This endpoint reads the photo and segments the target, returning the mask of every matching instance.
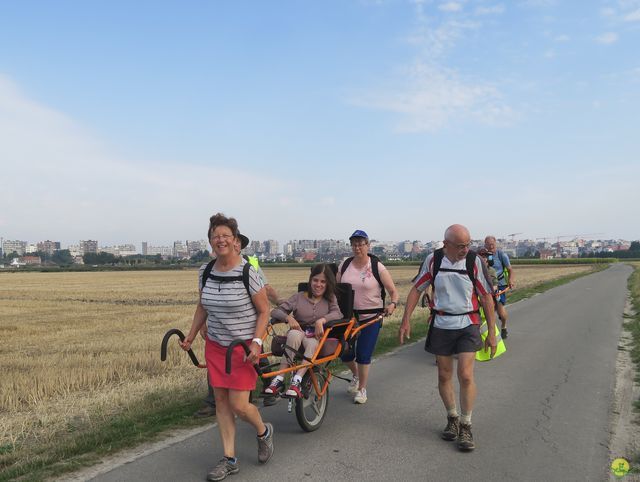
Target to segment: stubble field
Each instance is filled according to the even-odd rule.
[[[160,362],[159,352],[162,336],[169,329],[175,327],[188,331],[197,299],[197,272],[193,270],[174,271],[70,273],[0,273],[0,409],[0,456],[8,454],[24,457],[40,447],[50,447],[56,440],[97,427],[114,416],[159,400],[201,397],[207,392],[204,371],[195,369],[172,338],[167,362]],[[518,287],[525,287],[573,274],[593,270],[591,266],[547,266],[517,266]],[[298,282],[308,279],[308,267],[265,269],[266,275],[281,297],[292,295]],[[390,267],[392,275],[400,292],[401,308],[385,322],[386,326],[398,324],[402,315],[402,305],[418,267]],[[203,342],[198,339],[193,350],[202,359]],[[417,309],[414,318],[426,319],[426,309]],[[0,465],[11,465],[11,456]]]

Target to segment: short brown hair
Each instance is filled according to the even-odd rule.
[[[326,281],[326,289],[323,297],[329,301],[333,300],[336,290],[336,281],[335,277],[334,272],[329,264],[322,263],[315,265],[311,268],[311,272],[309,277],[308,288],[307,293],[309,297],[312,297],[311,281],[313,277],[319,274],[324,274]]]
[[[232,217],[230,218],[226,217],[223,213],[218,213],[210,217],[210,220],[208,232],[207,239],[210,239],[212,234],[216,227],[221,226],[227,226],[232,232],[234,238],[238,238],[238,224],[236,219]]]

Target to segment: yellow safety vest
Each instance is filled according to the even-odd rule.
[[[480,315],[483,321],[480,327],[480,333],[483,344],[482,349],[476,352],[476,361],[488,361],[492,359],[490,356],[490,349],[486,349],[484,345],[488,332],[488,327],[485,315],[482,307],[480,307]],[[496,358],[506,352],[506,347],[503,339],[502,339],[500,331],[497,326],[495,326],[496,340],[497,343],[496,348],[496,352],[493,358]]]
[[[257,272],[259,268],[260,268],[258,258],[255,256],[247,256],[246,258],[249,263],[254,267]]]

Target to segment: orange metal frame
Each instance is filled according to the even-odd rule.
[[[326,329],[311,360],[285,368],[265,373],[263,372],[261,376],[264,378],[271,378],[275,376],[291,372],[296,371],[302,368],[311,368],[335,360],[340,355],[341,345],[337,346],[333,354],[319,358],[318,357],[325,342],[330,336],[331,331],[335,328],[346,326],[345,332],[343,338],[347,341],[355,336],[358,332],[374,323],[381,321],[384,316],[380,315],[356,327],[356,318],[352,317],[349,321],[336,324]],[[318,397],[323,397],[332,378],[332,373],[327,370],[327,377],[322,387],[319,386],[317,377],[312,369],[310,375],[314,389]],[[264,342],[269,335],[276,335],[272,325],[269,325],[263,339]],[[266,358],[270,356],[277,356],[270,352],[260,354],[260,359]]]

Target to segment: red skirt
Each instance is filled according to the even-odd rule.
[[[245,391],[255,389],[258,376],[253,366],[250,362],[244,360],[246,355],[243,348],[240,344],[234,348],[231,360],[231,373],[227,374],[225,370],[225,361],[227,348],[207,338],[205,348],[205,357],[211,385],[215,388],[222,388]]]

